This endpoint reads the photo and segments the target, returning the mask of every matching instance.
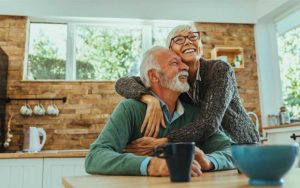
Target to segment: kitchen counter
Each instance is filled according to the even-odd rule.
[[[300,124],[298,121],[297,123],[293,123],[280,125],[269,126],[267,127],[263,127],[263,129],[275,129],[280,128],[291,127],[300,126]]]
[[[63,177],[62,182],[65,188],[84,188],[107,187],[114,188],[125,187],[138,188],[143,187],[152,188],[187,188],[185,187],[194,188],[221,188],[219,187],[228,188],[240,188],[255,187],[248,184],[248,178],[243,174],[238,174],[237,170],[230,170],[226,171],[219,171],[203,173],[200,177],[192,177],[191,182],[185,183],[171,183],[169,177],[160,177],[138,176],[120,176],[98,175],[77,176],[69,177]],[[297,168],[288,173],[284,178],[285,182],[284,182],[283,186],[267,186],[268,188],[272,187],[277,188],[281,187],[292,188],[299,188],[299,183],[300,169]]]
[[[7,153],[0,153],[0,159],[9,159],[28,158],[60,158],[85,157],[87,153],[90,150],[84,149],[80,150],[46,150],[39,152],[32,153],[26,152]]]

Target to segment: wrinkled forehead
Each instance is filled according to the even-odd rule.
[[[182,29],[184,30],[179,30],[174,33],[172,37],[173,39],[173,37],[186,35],[192,32],[195,32],[193,30],[189,29]]]
[[[162,51],[161,52],[157,54],[157,63],[162,66],[162,65],[166,65],[170,63],[168,62],[174,61],[172,60],[181,61],[180,57],[177,54],[170,50],[164,50]]]

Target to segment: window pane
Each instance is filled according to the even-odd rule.
[[[32,80],[38,80],[49,79],[54,80],[61,79],[65,79],[66,68],[66,52],[67,30],[67,26],[64,24],[49,24],[35,23],[31,23],[30,26],[29,49],[27,75],[27,79]]]
[[[138,69],[141,55],[142,37],[142,31],[141,27],[137,28],[104,27],[96,26],[78,26],[76,30],[76,34],[75,38],[76,42],[76,78],[79,80],[87,80],[91,79],[96,80],[115,80],[121,77],[129,75],[137,75],[139,71]]]
[[[300,118],[300,26],[278,37],[278,44],[280,64],[280,68],[282,84],[283,99],[285,104],[288,108],[291,113],[293,119]]]
[[[170,46],[166,46],[166,40],[169,33],[173,28],[174,27],[154,27],[153,30],[153,45],[157,45],[164,46],[168,48]]]

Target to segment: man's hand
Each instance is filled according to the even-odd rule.
[[[192,165],[192,170],[191,175],[194,177],[200,176],[202,173],[200,164],[195,160],[193,160]]]
[[[204,171],[208,171],[212,169],[213,169],[214,165],[212,163],[207,157],[203,151],[197,147],[195,147],[195,159],[200,165],[202,170]]]
[[[133,153],[137,155],[152,155],[153,153],[153,147],[167,143],[167,138],[159,138],[159,139],[151,137],[143,137],[133,141],[125,147],[124,151],[129,153]]]
[[[164,120],[163,112],[162,112],[159,100],[151,95],[144,95],[141,97],[141,101],[147,104],[147,109],[145,117],[143,123],[141,127],[141,132],[144,132],[145,130],[144,136],[151,137],[157,137],[159,132],[160,126],[160,125],[165,128],[166,128],[166,126]]]
[[[167,166],[166,161],[165,159],[161,159],[156,157],[153,157],[150,161],[147,169],[149,177],[150,176],[169,176],[169,171]],[[191,175],[194,177],[200,176],[202,174],[201,170],[201,166],[199,164],[196,160],[193,160],[192,167]]]
[[[169,176],[169,171],[167,166],[166,161],[165,159],[161,159],[156,157],[153,157],[150,161],[148,165],[147,172],[148,170],[148,175],[151,176]]]

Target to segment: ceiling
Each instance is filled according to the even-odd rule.
[[[176,20],[185,20],[205,22],[248,23],[256,23],[257,20],[287,4],[288,4],[299,0],[0,0],[0,15],[16,15],[40,17],[67,17],[120,18],[151,19]]]

